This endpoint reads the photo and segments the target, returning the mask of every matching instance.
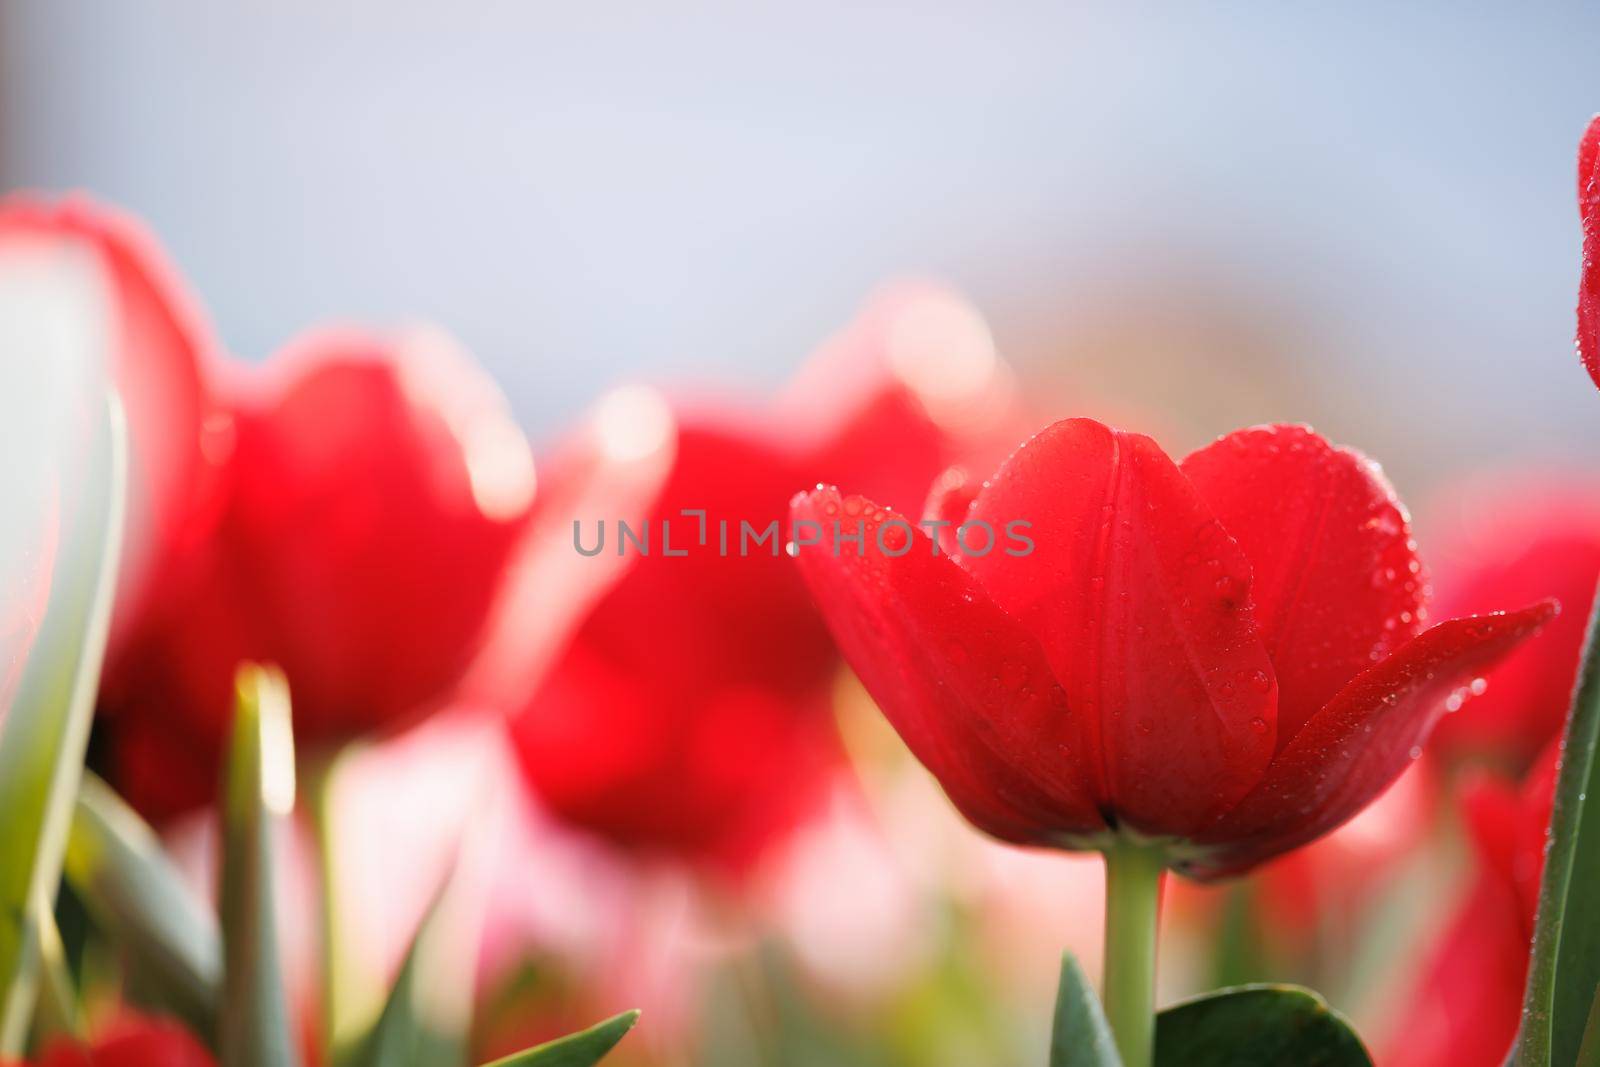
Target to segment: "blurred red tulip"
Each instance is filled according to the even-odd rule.
[[[1559,752],[1552,743],[1519,790],[1484,776],[1463,790],[1465,812],[1474,843],[1476,873],[1453,915],[1417,972],[1416,981],[1379,1063],[1408,1067],[1496,1067],[1504,1061],[1519,1025]]]
[[[404,723],[446,692],[470,662],[532,500],[533,472],[525,441],[506,413],[500,394],[446,337],[422,330],[388,336],[336,332],[307,338],[277,358],[261,377],[241,380],[232,414],[232,449],[225,503],[215,529],[162,574],[162,602],[110,666],[101,699],[115,779],[134,803],[157,819],[203,803],[212,796],[217,758],[226,733],[233,671],[242,658],[278,663],[290,682],[297,739],[310,750]]]
[[[25,193],[0,199],[0,257],[34,257],[66,253],[87,256],[103,282],[111,307],[111,371],[124,404],[130,435],[128,511],[112,644],[117,646],[135,624],[171,554],[199,535],[209,514],[208,495],[216,480],[215,404],[208,391],[206,377],[218,356],[218,346],[195,300],[152,235],[134,218],[79,195],[53,201]]]
[[[88,1045],[60,1040],[51,1043],[40,1058],[32,1061],[33,1067],[212,1067],[216,1063],[203,1045],[192,1035],[174,1022],[125,1015]]]
[[[1583,364],[1597,384],[1600,385],[1600,114],[1590,121],[1581,140],[1578,161],[1578,195],[1583,241],[1577,320],[1576,348]]]
[[[1447,760],[1489,763],[1518,776],[1563,728],[1575,681],[1586,625],[1600,572],[1600,478],[1526,471],[1458,484],[1428,509],[1428,527],[1439,532],[1428,541],[1433,562],[1437,612],[1448,615],[1467,614],[1548,597],[1558,598],[1564,609],[1541,639],[1513,652],[1487,675],[1487,690],[1439,722],[1432,748]]]
[[[562,516],[589,551],[604,519],[612,538],[597,557],[575,563],[619,570],[511,725],[517,749],[534,790],[555,813],[632,851],[669,855],[724,870],[745,868],[818,802],[839,754],[827,700],[837,661],[830,639],[782,551],[787,500],[797,486],[832,477],[858,477],[897,499],[920,500],[937,472],[984,440],[1008,409],[1009,380],[976,313],[960,299],[929,285],[893,289],[868,307],[858,322],[818,353],[776,405],[673,411],[631,390],[601,406],[614,432],[596,446],[634,452],[656,449],[670,456],[653,498],[626,514]],[[620,540],[618,519],[652,539],[649,554]]]
[[[850,663],[908,744],[971,822],[1005,841],[1079,849],[1101,848],[1122,832],[1167,841],[1169,864],[1202,880],[1239,872],[1328,832],[1361,810],[1413,760],[1448,700],[1555,613],[1548,602],[1505,615],[1450,620],[1420,633],[1426,589],[1405,513],[1373,463],[1298,426],[1262,427],[1235,432],[1175,464],[1148,438],[1079,418],[1054,424],[1023,445],[974,498],[966,518],[991,530],[989,550],[941,555],[923,531],[870,502],[828,487],[795,498],[792,517],[820,529],[861,522],[864,548],[827,540],[797,553],[802,572]],[[1027,546],[1007,537],[1015,523],[1027,523]]]

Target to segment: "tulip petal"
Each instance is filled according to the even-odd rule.
[[[1080,717],[1069,712],[1066,697],[1032,636],[984,594],[978,583],[907,520],[860,497],[842,498],[837,489],[821,487],[796,498],[790,509],[797,536],[795,554],[803,574],[844,655],[912,751],[937,778],[953,802],[971,821],[997,837],[1021,843],[1060,843],[1106,830],[1089,786],[1091,760]],[[862,543],[838,539],[840,532],[852,538],[859,529]]]
[[[1410,534],[1408,517],[1379,468],[1354,450],[1335,448],[1306,426],[1263,426],[1233,432],[1185,458],[1181,469],[1251,561],[1256,624],[1273,662],[1279,686],[1276,748],[1281,751],[1312,716],[1351,679],[1410,640],[1420,630],[1426,586]]]
[[[1274,760],[1258,786],[1213,826],[1195,837],[1199,845],[1216,844],[1217,850],[1183,866],[1186,872],[1203,880],[1237,872],[1333,830],[1362,809],[1387,787],[1413,759],[1450,700],[1556,614],[1555,602],[1544,601],[1519,611],[1450,620],[1428,629],[1389,658],[1355,678],[1321,710]]]
[[[1002,530],[1024,521],[1035,549],[1021,556],[998,550],[961,559],[998,605],[1034,633],[1101,757],[1096,780],[1097,797],[1145,834],[1183,835],[1207,825],[1253,787],[1273,755],[1277,697],[1272,665],[1251,618],[1249,561],[1176,466],[1149,437],[1111,430],[1090,419],[1054,423],[1014,453],[974,503],[970,518]]]
[[[1582,224],[1583,244],[1577,319],[1576,345],[1581,361],[1596,383],[1600,386],[1600,261],[1600,194],[1600,133],[1600,116],[1596,116],[1589,124],[1580,142],[1578,184],[1580,215]]]

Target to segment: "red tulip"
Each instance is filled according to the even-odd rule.
[[[667,855],[723,870],[747,868],[814,806],[839,759],[827,697],[838,664],[834,648],[797,575],[781,555],[783,518],[794,486],[823,477],[857,477],[900,499],[920,499],[936,471],[970,448],[1003,409],[1007,381],[981,324],[969,307],[943,291],[917,285],[891,291],[817,355],[777,404],[678,412],[634,399],[609,415],[626,449],[658,448],[669,457],[656,493],[622,514],[563,514],[563,538],[578,519],[586,551],[604,518],[611,535],[601,554],[586,560],[568,547],[570,570],[617,572],[511,724],[517,750],[534,790],[556,814],[631,851]],[[618,518],[653,538],[649,556],[630,544],[619,559]]]
[[[589,612],[526,706],[513,718],[512,731],[521,763],[542,800],[560,816],[632,849],[741,863],[800,816],[836,759],[824,701],[833,662],[829,642],[792,570],[762,546],[743,559],[717,555],[719,523],[729,521],[736,552],[740,520],[760,530],[780,515],[798,467],[773,443],[709,427],[678,427],[671,472],[646,516],[606,516],[608,528],[620,517],[636,530],[650,528],[655,554],[628,559],[625,573]],[[698,544],[699,519],[678,514],[682,508],[705,509],[710,531],[706,547]],[[671,550],[691,553],[683,558],[660,555],[662,521],[669,521]],[[582,522],[593,538],[598,516]]]
[[[1422,1067],[1499,1067],[1515,1037],[1520,1019],[1559,752],[1553,743],[1519,790],[1484,777],[1463,792],[1477,870],[1466,893],[1418,971],[1414,988],[1378,1063]]]
[[[310,750],[400,725],[446,693],[472,659],[511,550],[524,525],[533,486],[528,450],[495,389],[444,337],[420,331],[388,337],[346,333],[309,337],[278,358],[260,381],[243,382],[233,412],[234,441],[225,504],[215,529],[164,575],[161,605],[110,669],[101,693],[115,777],[131,799],[153,817],[168,815],[209,800],[230,710],[231,677],[241,658],[277,663],[290,681],[297,739]]]
[[[0,259],[44,265],[51,256],[84,256],[101,282],[108,301],[111,368],[126,413],[130,437],[128,509],[112,645],[119,645],[147,604],[155,581],[170,555],[198,535],[209,513],[208,497],[216,479],[216,412],[204,378],[217,357],[217,344],[194,299],[152,235],[137,220],[80,195],[52,201],[24,194],[0,199]]]
[[[1578,196],[1583,238],[1583,245],[1577,317],[1576,347],[1581,360],[1595,382],[1600,386],[1600,116],[1596,116],[1587,127],[1581,141],[1578,162]]]
[[[65,1041],[54,1041],[37,1060],[33,1061],[34,1067],[213,1067],[215,1062],[203,1045],[192,1035],[176,1024],[168,1021],[128,1016],[118,1021],[88,1045]]]
[[[824,487],[794,499],[794,523],[863,525],[865,551],[826,536],[797,552],[801,570],[846,657],[904,739],[971,822],[1005,841],[1081,849],[1106,848],[1122,835],[1164,843],[1167,864],[1203,880],[1241,871],[1330,831],[1359,811],[1411,763],[1448,700],[1555,614],[1549,601],[1509,614],[1450,620],[1422,632],[1425,586],[1404,510],[1371,462],[1298,426],[1263,427],[1236,432],[1174,464],[1151,439],[1077,418],[1054,424],[1023,445],[976,495],[966,514],[974,532],[958,558],[936,552],[926,532],[871,502]]]
[[[1428,541],[1435,564],[1436,608],[1448,614],[1465,614],[1546,597],[1556,597],[1565,609],[1541,639],[1513,652],[1488,675],[1486,692],[1440,722],[1432,747],[1455,762],[1470,759],[1495,764],[1520,775],[1564,726],[1590,609],[1600,574],[1600,479],[1588,476],[1523,473],[1459,485],[1430,510],[1429,525],[1439,533]]]

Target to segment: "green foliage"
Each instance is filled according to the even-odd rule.
[[[56,568],[50,600],[0,735],[0,952],[0,1056],[21,1054],[39,989],[43,923],[55,897],[94,707],[116,581],[125,497],[125,432],[119,405],[111,398],[97,427],[83,472],[81,505],[64,517],[65,538]]]
[[[1099,1000],[1075,958],[1069,952],[1063,958],[1056,1002],[1049,1063],[1051,1067],[1118,1067],[1121,1061]]]
[[[1157,1015],[1155,1055],[1156,1067],[1266,1067],[1293,1063],[1297,1067],[1370,1067],[1371,1060],[1349,1023],[1313,991],[1289,985],[1252,985],[1217,991],[1177,1004]]]
[[[80,789],[67,846],[64,870],[66,879],[91,914],[96,925],[118,944],[128,959],[131,989],[145,1005],[180,1016],[202,1035],[213,1032],[222,982],[222,945],[216,919],[209,909],[190,891],[151,828],[98,777],[87,773]]]
[[[217,1041],[222,1067],[297,1067],[299,1062],[278,957],[274,904],[271,826],[273,816],[288,814],[293,805],[294,759],[287,686],[280,672],[246,664],[237,674],[235,715],[222,792],[223,852],[220,892],[225,970]]]
[[[1522,1023],[1511,1060],[1520,1067],[1572,1064],[1576,1061],[1600,980],[1600,870],[1600,817],[1586,809],[1594,806],[1600,779],[1600,764],[1595,759],[1600,726],[1600,601],[1597,597],[1583,658],[1579,684],[1565,733],[1561,767],[1556,785]]]
[[[484,1067],[592,1067],[603,1059],[637,1022],[639,1011],[628,1011],[615,1016],[587,1029],[495,1061]]]

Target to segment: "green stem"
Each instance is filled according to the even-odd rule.
[[[1150,1067],[1154,1040],[1154,991],[1159,900],[1164,861],[1160,850],[1120,843],[1105,852],[1107,882],[1103,978],[1103,1005],[1124,1067]]]
[[[321,937],[322,1029],[326,1063],[339,1064],[352,1036],[347,1032],[352,1024],[348,992],[352,989],[351,961],[342,927],[339,858],[334,787],[339,760],[335,756],[306,769],[304,776],[304,793],[316,840],[318,864]]]

